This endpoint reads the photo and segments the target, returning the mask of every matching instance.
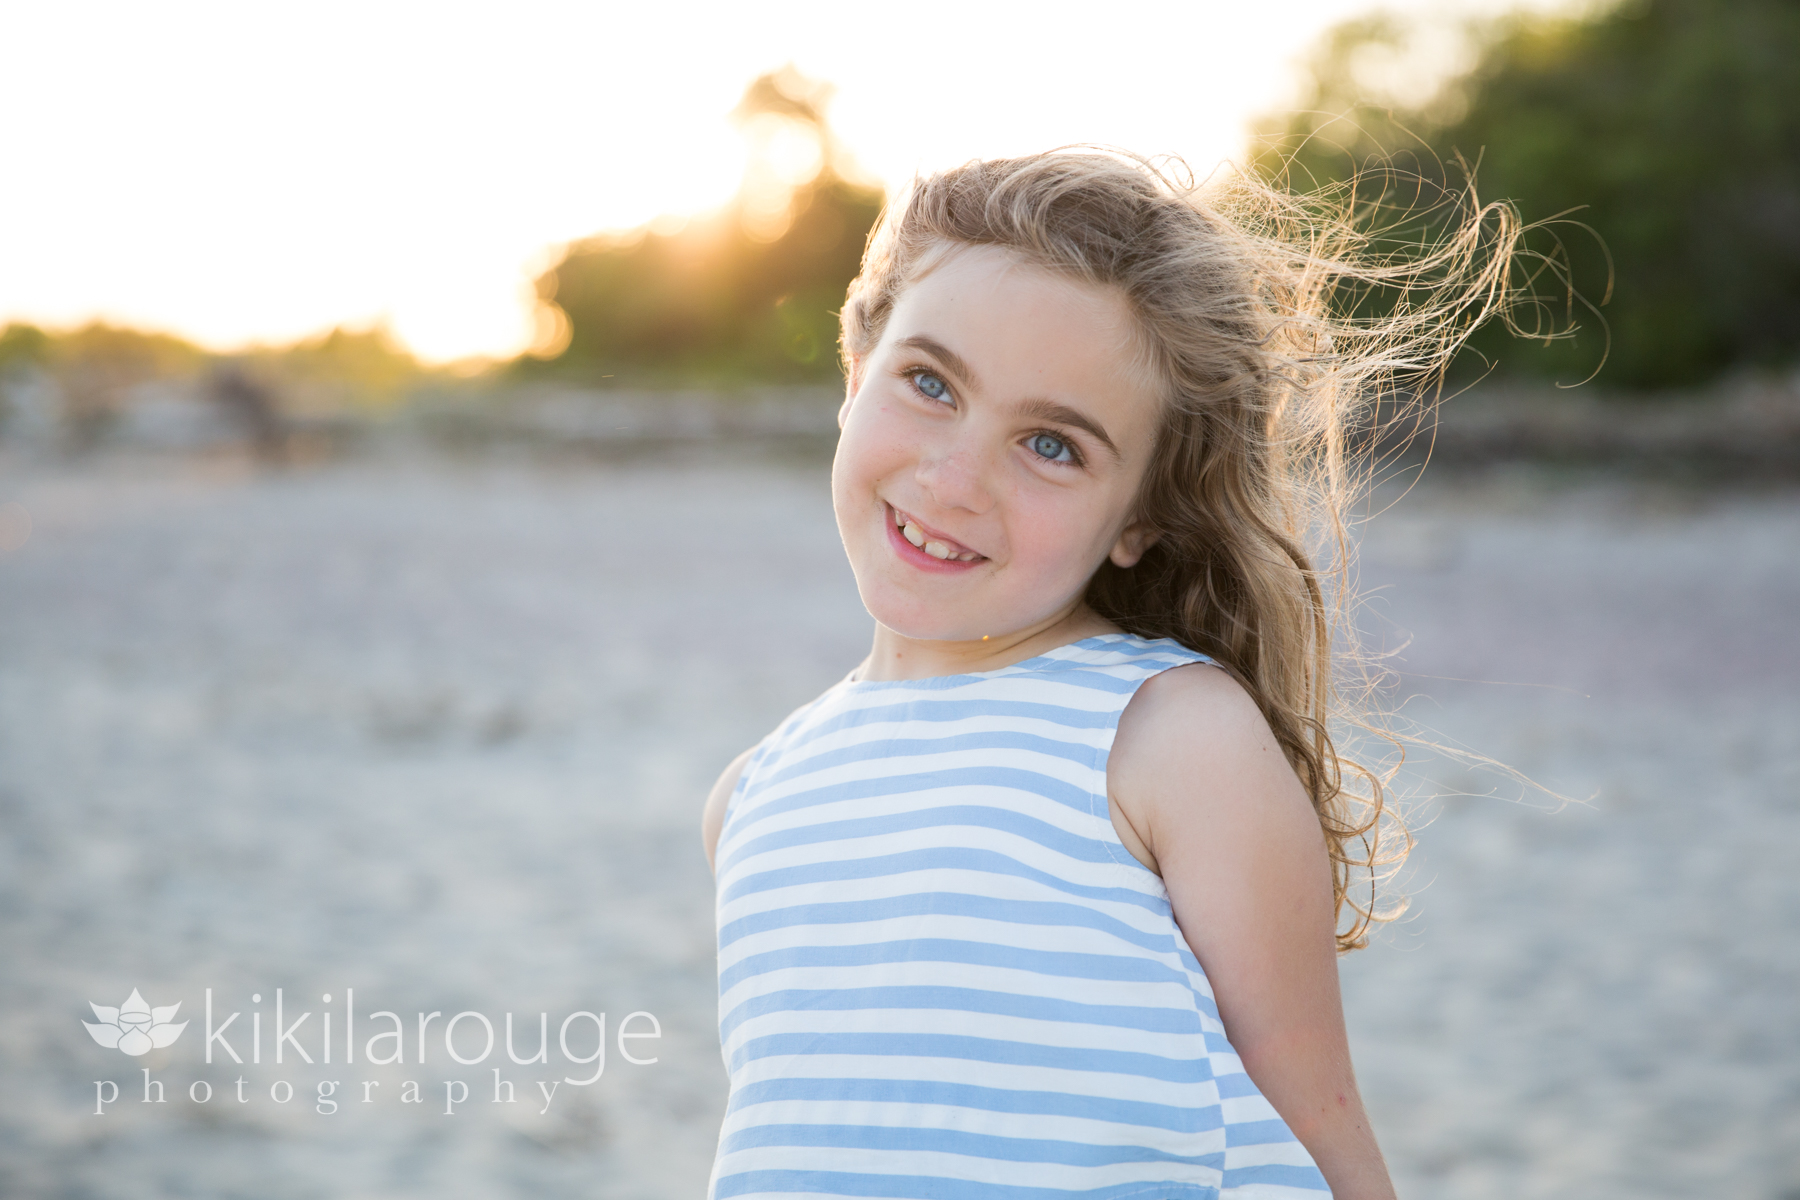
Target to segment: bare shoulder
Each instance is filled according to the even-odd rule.
[[[1167,670],[1143,683],[1120,718],[1108,768],[1108,791],[1115,808],[1155,861],[1203,830],[1261,837],[1281,833],[1309,842],[1320,836],[1317,818],[1299,781],[1256,702],[1230,673],[1204,663]]]
[[[1113,765],[1108,774],[1120,780],[1160,773],[1166,768],[1204,768],[1207,774],[1263,765],[1264,760],[1279,762],[1283,772],[1289,770],[1273,733],[1253,697],[1226,671],[1208,664],[1197,663],[1164,671],[1143,683],[1119,719],[1113,750]]]
[[[727,806],[754,748],[753,747],[741,753],[728,764],[715,783],[706,801],[702,816],[702,835],[709,866],[714,866],[717,843],[723,827]]]
[[[1116,745],[1181,730],[1184,745],[1197,739],[1234,741],[1248,732],[1259,732],[1273,743],[1273,736],[1254,699],[1228,671],[1208,663],[1194,663],[1161,672],[1142,683],[1120,718]]]

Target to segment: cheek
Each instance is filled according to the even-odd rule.
[[[1030,496],[1015,492],[1015,520],[1012,524],[1014,561],[1048,586],[1054,581],[1063,586],[1084,583],[1113,549],[1112,504],[1096,496],[1044,495]]]
[[[840,434],[833,467],[834,481],[841,480],[846,487],[870,486],[905,465],[909,458],[909,452],[900,422],[871,398],[865,398],[854,404]]]
[[[874,489],[880,480],[895,469],[895,439],[883,436],[878,423],[863,404],[853,406],[840,434],[832,465],[832,490],[834,506],[840,525],[853,516],[862,514],[874,504]]]

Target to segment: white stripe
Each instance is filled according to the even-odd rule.
[[[776,1079],[802,1078],[925,1081],[1026,1092],[1045,1092],[1184,1107],[1197,1111],[1220,1106],[1217,1090],[1213,1083],[1199,1084],[1112,1072],[1084,1071],[1050,1065],[1005,1065],[951,1057],[862,1055],[793,1055],[758,1058],[745,1063],[733,1083],[739,1088]],[[997,1066],[1004,1066],[1004,1077],[997,1072]]]

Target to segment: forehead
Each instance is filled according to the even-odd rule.
[[[1011,377],[1014,388],[1026,382],[1019,375],[1087,390],[1156,394],[1133,311],[1122,290],[1090,283],[1038,264],[1015,252],[994,246],[946,246],[930,256],[898,294],[881,340],[885,347],[910,336],[927,335],[956,351],[981,376],[984,364]]]

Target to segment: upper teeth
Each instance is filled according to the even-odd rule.
[[[953,552],[946,543],[935,540],[927,540],[924,531],[914,522],[897,515],[896,522],[901,524],[903,536],[913,545],[922,549],[927,553],[941,560],[947,560],[953,557],[959,561],[971,561],[981,556],[972,551]]]

